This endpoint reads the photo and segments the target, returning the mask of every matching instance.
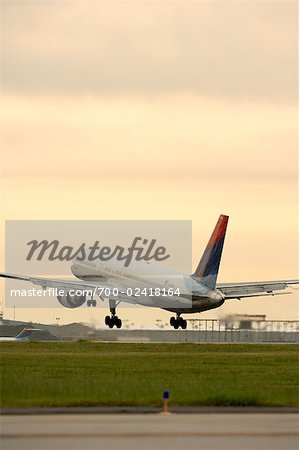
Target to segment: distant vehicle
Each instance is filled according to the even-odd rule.
[[[217,283],[218,274],[226,232],[229,217],[221,214],[197,268],[193,274],[177,274],[176,278],[171,272],[168,276],[165,271],[154,281],[153,274],[153,265],[140,263],[127,267],[106,261],[74,260],[71,269],[80,282],[1,273],[0,277],[27,281],[40,286],[44,289],[53,289],[63,293],[55,294],[60,304],[68,308],[77,308],[84,305],[91,306],[97,305],[94,295],[98,296],[101,300],[108,299],[111,316],[105,316],[105,324],[111,328],[116,327],[121,329],[122,321],[116,314],[116,307],[121,302],[164,309],[177,315],[170,318],[170,325],[176,329],[181,328],[186,329],[187,323],[182,314],[198,313],[220,307],[226,300],[271,295],[281,295],[281,292],[273,292],[285,290],[289,285],[298,284],[299,280],[259,281],[255,282]]]
[[[40,331],[39,329],[31,328],[24,328],[17,336],[13,337],[0,337],[0,342],[7,341],[24,341],[28,340],[33,333],[33,332]]]

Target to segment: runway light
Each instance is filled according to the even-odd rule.
[[[168,415],[170,414],[168,410],[168,409],[170,394],[168,390],[164,390],[166,391],[163,391],[163,413],[161,414]]]

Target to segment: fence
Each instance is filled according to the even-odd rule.
[[[299,321],[280,321],[268,320],[255,322],[253,321],[242,321],[239,323],[230,323],[215,319],[188,319],[188,327],[193,333],[188,333],[187,340],[189,342],[276,342],[299,342]]]

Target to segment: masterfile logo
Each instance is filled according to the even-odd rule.
[[[40,276],[47,278],[71,280],[78,281],[78,277],[92,283],[111,278],[126,277],[129,273],[132,278],[137,280],[143,277],[152,278],[151,291],[146,294],[153,295],[157,277],[162,280],[165,275],[165,282],[161,288],[171,295],[176,292],[175,286],[169,280],[169,268],[175,273],[185,273],[190,274],[192,270],[192,222],[184,220],[174,221],[169,220],[129,221],[6,221],[6,263],[5,272],[13,274],[22,274],[32,278]],[[53,293],[46,289],[38,289],[28,292],[28,286],[23,280],[6,279],[6,305],[20,307],[54,307]],[[111,292],[117,288],[112,283],[107,287]],[[134,290],[134,286],[129,285],[127,294]],[[102,296],[108,297],[105,291]],[[16,290],[21,293],[16,296]]]
[[[34,257],[40,262],[43,258],[47,258],[51,261],[71,261],[75,259],[78,261],[94,261],[98,260],[103,261],[108,261],[114,258],[119,261],[124,261],[124,266],[128,267],[133,258],[137,261],[147,261],[154,260],[157,262],[166,260],[171,257],[167,252],[166,247],[156,245],[157,239],[148,240],[141,237],[136,237],[127,249],[117,244],[114,248],[105,245],[101,246],[98,240],[92,246],[88,246],[83,242],[77,249],[70,245],[60,246],[60,243],[57,239],[50,242],[46,240],[39,241],[33,240],[26,244],[31,248],[25,260],[29,261]]]

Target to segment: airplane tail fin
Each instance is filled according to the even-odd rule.
[[[32,328],[24,328],[16,337],[16,339],[19,339],[24,340],[29,339],[29,338],[33,333],[33,332],[37,331],[36,329]]]
[[[222,253],[225,237],[228,221],[229,217],[225,215],[220,215],[216,225],[205,250],[201,259],[195,271],[192,276],[194,277],[201,278],[201,283],[212,289],[215,289]]]

